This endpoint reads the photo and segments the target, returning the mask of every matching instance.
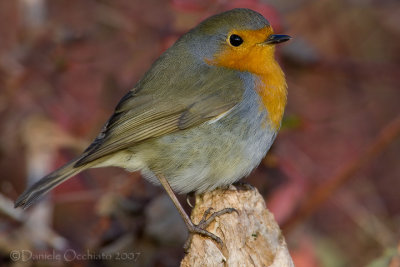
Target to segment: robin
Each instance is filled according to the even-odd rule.
[[[152,182],[163,186],[177,208],[185,222],[191,235],[198,234],[207,236],[222,244],[220,238],[204,229],[210,220],[204,220],[198,225],[194,224],[182,208],[173,191],[180,193],[203,192],[232,184],[248,174],[258,165],[269,149],[279,130],[286,103],[287,87],[284,74],[274,57],[275,44],[290,40],[290,36],[274,34],[269,22],[260,14],[248,9],[234,9],[229,11],[210,17],[184,35],[158,58],[140,81],[120,100],[113,114],[93,142],[80,156],[46,176],[26,190],[16,201],[15,206],[26,208],[41,196],[64,181],[86,169],[111,166],[116,166],[132,171],[140,171],[145,178]],[[228,208],[213,214],[217,216],[234,211]]]

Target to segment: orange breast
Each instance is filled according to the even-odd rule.
[[[256,82],[255,89],[260,96],[262,101],[263,107],[268,110],[270,126],[276,129],[280,127],[286,103],[287,87],[284,74],[274,57],[274,46],[262,44],[269,35],[273,33],[271,27],[267,27],[257,30],[236,30],[229,34],[237,34],[242,37],[244,41],[242,46],[234,47],[228,45],[211,59],[206,59],[206,63],[225,67],[242,71],[247,71],[253,74],[258,78]]]
[[[258,75],[260,81],[256,83],[255,87],[257,91],[261,98],[262,102],[264,106],[267,110],[269,115],[269,119],[271,126],[277,130],[280,127],[284,112],[287,100],[287,94],[285,78],[283,73],[279,66],[276,67],[279,68],[274,71],[275,72]]]

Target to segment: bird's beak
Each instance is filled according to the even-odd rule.
[[[280,43],[285,42],[293,38],[288,35],[272,34],[270,35],[269,35],[267,39],[262,43],[265,44],[276,44]]]

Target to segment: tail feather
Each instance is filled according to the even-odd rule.
[[[91,166],[84,165],[77,167],[73,167],[80,158],[76,158],[78,159],[73,160],[51,173],[44,177],[24,191],[18,198],[15,203],[16,208],[21,206],[25,209],[32,205],[36,200],[49,191],[58,185],[87,168]]]

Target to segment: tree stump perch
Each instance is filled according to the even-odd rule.
[[[181,267],[198,266],[271,266],[278,267],[294,266],[286,245],[284,238],[273,216],[267,209],[263,198],[255,188],[248,188],[242,189],[231,185],[228,189],[219,189],[196,196],[196,204],[192,211],[191,219],[194,223],[198,223],[201,219],[205,211],[211,206],[215,212],[227,208],[233,208],[239,211],[228,214],[225,214],[218,217],[210,224],[206,230],[219,236],[224,243],[223,247],[219,247],[217,243],[210,239],[199,235],[194,235],[188,252],[181,263]]]

